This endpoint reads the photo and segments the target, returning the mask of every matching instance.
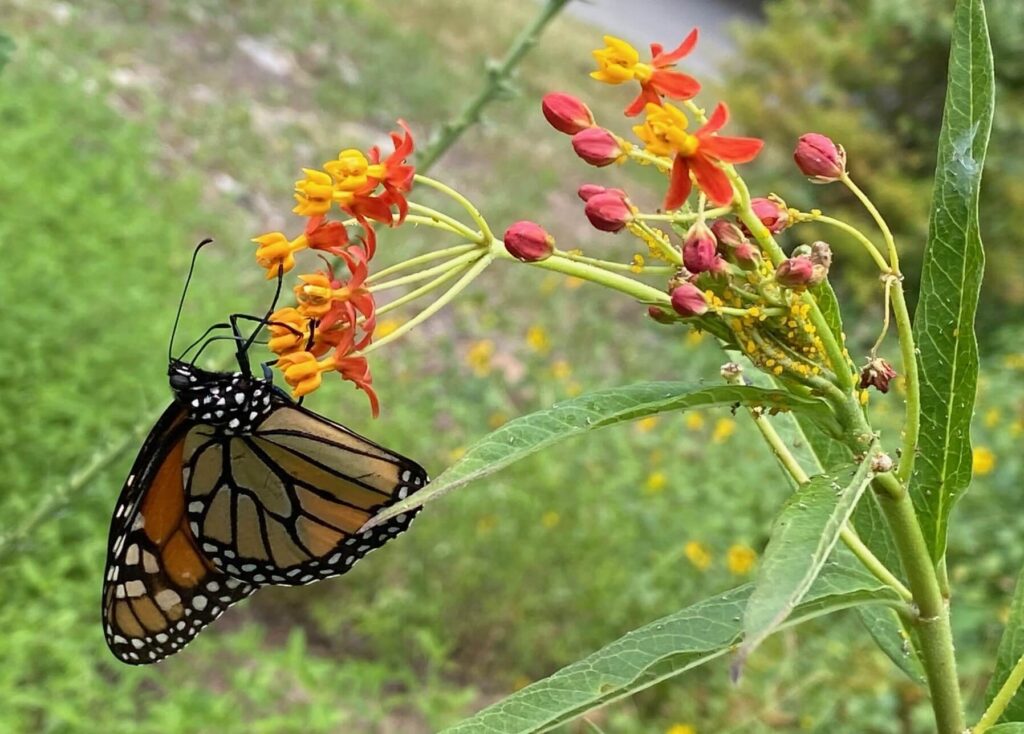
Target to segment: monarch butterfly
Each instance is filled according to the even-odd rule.
[[[415,463],[301,406],[274,385],[269,374],[253,376],[246,353],[267,320],[238,314],[230,319],[240,372],[206,371],[181,358],[169,358],[168,374],[174,399],[151,430],[130,471],[114,511],[110,529],[102,598],[102,614],[106,642],[117,659],[130,664],[151,664],[177,652],[230,606],[267,585],[302,585],[347,572],[362,557],[408,528],[414,511],[363,533],[357,532],[373,514],[425,486],[428,475]],[[261,322],[247,340],[240,336],[237,324],[239,317]]]

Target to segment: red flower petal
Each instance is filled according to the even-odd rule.
[[[716,164],[707,158],[699,154],[688,160],[698,186],[715,206],[727,206],[733,198],[733,190],[732,185],[727,176]]]
[[[660,105],[661,101],[660,97],[655,89],[648,83],[641,83],[641,91],[638,95],[625,110],[626,117],[632,117],[637,115],[644,110],[645,106],[649,103]]]
[[[724,103],[719,103],[706,123],[700,128],[695,133],[698,137],[716,132],[724,126],[728,120],[728,109]]]
[[[756,138],[744,137],[712,136],[701,140],[700,149],[704,154],[718,159],[728,163],[745,163],[755,158],[763,147],[764,141]]]
[[[693,98],[701,89],[700,83],[694,78],[680,72],[665,70],[657,70],[652,74],[650,85],[662,94],[673,99],[684,100]]]
[[[698,28],[694,28],[677,48],[667,54],[663,54],[661,44],[651,44],[652,60],[653,65],[657,67],[663,67],[674,63],[689,54],[697,43],[699,32]]]
[[[692,185],[689,174],[692,159],[688,159],[676,155],[672,168],[669,187],[663,205],[664,209],[669,210],[678,209],[686,200],[692,189]]]

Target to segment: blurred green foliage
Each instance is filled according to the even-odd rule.
[[[763,24],[746,24],[737,29],[741,52],[734,55],[719,86],[737,119],[768,142],[752,180],[757,188],[777,191],[791,205],[805,210],[815,207],[856,224],[873,238],[876,230],[850,194],[841,185],[806,187],[792,163],[791,154],[797,138],[805,132],[823,132],[846,147],[851,174],[870,194],[895,231],[902,248],[901,262],[912,295],[919,277],[945,87],[952,3],[942,0],[777,0],[766,5]],[[983,186],[981,221],[988,257],[986,292],[979,316],[983,336],[996,324],[1024,316],[1024,272],[1016,246],[1024,198],[1024,159],[1018,154],[1024,144],[1024,64],[1018,51],[1024,46],[1024,5],[1017,0],[988,0],[987,7],[995,60],[997,107]],[[844,291],[877,303],[879,288],[869,259],[860,254],[856,245],[828,229],[807,224],[798,229],[800,242],[820,238],[838,245],[838,252],[857,253],[858,268],[847,257],[832,274]]]
[[[161,409],[168,398],[163,351],[193,243],[212,234],[219,244],[204,251],[181,331],[183,341],[231,310],[257,311],[269,298],[247,239],[258,232],[296,226],[289,213],[291,181],[301,165],[328,159],[342,146],[377,143],[397,116],[408,117],[420,141],[478,88],[483,58],[505,47],[535,8],[526,4],[489,4],[466,0],[235,5],[193,0],[181,3],[15,3],[3,23],[18,47],[0,80],[0,241],[10,254],[0,278],[0,305],[7,328],[0,374],[0,526],[17,527],[74,468]],[[744,416],[718,411],[612,428],[464,489],[427,508],[411,531],[340,579],[297,590],[269,589],[231,611],[184,652],[151,669],[121,666],[105,649],[99,622],[99,594],[110,512],[132,457],[123,456],[0,563],[0,732],[430,732],[648,621],[741,581],[751,571],[728,561],[731,547],[762,549],[770,520],[789,490]],[[715,379],[722,356],[712,345],[650,323],[635,305],[556,277],[508,266],[488,272],[459,303],[374,361],[384,414],[371,423],[362,396],[337,383],[317,393],[310,406],[417,458],[435,474],[468,444],[504,420],[584,390],[644,379]],[[853,719],[878,732],[927,731],[930,714],[917,689],[878,654],[853,617],[840,615],[770,640],[736,688],[722,663],[592,715],[605,732],[642,734],[690,723],[700,732],[837,731]],[[497,228],[526,215],[548,223],[564,247],[577,238],[587,251],[628,262],[620,240],[589,230],[573,193],[580,182],[612,180],[583,166],[538,115],[538,95],[551,88],[588,93],[598,114],[612,120],[625,101],[614,93],[599,97],[585,75],[598,34],[561,20],[527,61],[520,79],[523,95],[493,110],[434,171],[474,198]],[[1013,579],[1024,558],[1016,507],[1024,361],[1015,333],[984,384],[977,436],[994,460],[955,513],[951,570],[958,589],[954,618],[976,709]],[[879,164],[922,171],[888,193],[889,178],[861,175],[888,212],[928,205],[926,134],[918,151],[885,147]],[[406,229],[382,237],[380,263],[440,244],[433,233]],[[847,131],[860,100],[839,98],[821,129]],[[785,140],[772,140],[767,160],[785,163],[800,117],[795,113]],[[890,431],[901,404],[895,392],[872,407]],[[770,137],[783,119],[768,117],[756,130]],[[726,94],[740,117],[748,92]],[[786,175],[794,193],[824,195]],[[637,187],[636,195],[655,202],[661,194]],[[850,141],[851,159],[872,152]],[[805,37],[789,54],[814,45]]]

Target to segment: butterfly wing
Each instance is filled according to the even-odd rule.
[[[256,587],[226,575],[211,565],[198,549],[186,516],[182,465],[186,462],[186,438],[194,426],[177,402],[169,407],[154,427],[138,455],[116,506],[110,532],[102,601],[105,636],[110,649],[119,660],[131,664],[152,663],[178,651],[229,606],[252,593]]]
[[[200,425],[192,428],[185,443],[187,516],[201,545],[201,551],[219,570],[254,585],[272,584],[297,585],[345,573],[368,552],[382,545],[409,527],[415,513],[398,516],[386,524],[363,533],[357,531],[375,513],[425,486],[428,477],[421,466],[277,395],[274,409],[251,433],[226,437]]]

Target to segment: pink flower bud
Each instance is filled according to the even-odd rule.
[[[608,188],[595,184],[583,184],[578,189],[577,193],[580,199],[585,202],[595,195],[610,192],[626,197],[625,191],[617,188]]]
[[[789,225],[789,216],[788,209],[783,202],[770,198],[759,197],[751,200],[751,207],[755,215],[771,233],[779,233]]]
[[[717,242],[713,233],[708,227],[701,223],[697,223],[690,228],[686,235],[683,246],[683,259],[685,267],[692,273],[699,273],[706,272],[715,268],[717,256]]]
[[[591,111],[587,105],[577,98],[568,94],[555,92],[545,95],[542,101],[542,112],[549,123],[560,132],[573,135],[596,124]]]
[[[829,137],[816,133],[809,133],[800,137],[794,152],[794,159],[799,170],[816,183],[828,183],[838,180],[845,174],[846,166],[846,155],[842,146],[835,144]]]
[[[591,127],[574,134],[572,138],[572,145],[578,156],[586,162],[597,167],[603,167],[622,160],[626,155],[619,141],[613,133],[601,127]]]
[[[761,259],[761,254],[759,249],[751,243],[746,241],[730,250],[730,256],[741,268],[747,271],[756,270],[760,263]]]
[[[883,393],[888,393],[890,381],[897,376],[897,373],[888,362],[880,358],[876,358],[869,361],[861,371],[861,377],[859,385],[861,389],[866,389],[869,387],[874,387]]]
[[[708,311],[708,305],[704,295],[699,288],[689,283],[681,283],[673,288],[670,295],[673,309],[680,315],[684,317],[700,316]]]
[[[548,258],[553,252],[555,241],[539,224],[526,220],[515,222],[504,233],[504,245],[508,252],[517,259],[524,262],[537,262]]]
[[[718,219],[711,223],[710,228],[718,242],[729,247],[738,247],[747,242],[747,240],[740,228],[731,222],[723,219]]]
[[[792,257],[779,264],[775,273],[775,279],[781,286],[792,288],[804,287],[822,282],[817,276],[815,265],[808,256],[802,256]]]
[[[593,226],[599,230],[609,232],[620,232],[634,217],[633,211],[625,194],[615,189],[610,189],[592,196],[586,201],[585,214]]]

